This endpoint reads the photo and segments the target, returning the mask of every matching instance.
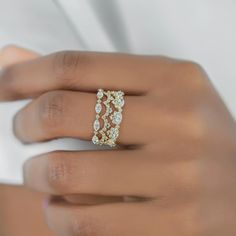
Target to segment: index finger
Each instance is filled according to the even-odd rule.
[[[127,94],[142,94],[147,92],[152,86],[150,82],[153,78],[161,77],[166,69],[165,63],[157,57],[153,60],[153,56],[140,56],[128,54],[115,53],[82,52],[70,51],[66,51],[52,54],[29,61],[7,67],[2,72],[0,76],[0,100],[11,100],[34,97],[48,91],[61,89],[82,91],[87,92],[95,92],[99,88],[115,90],[122,90]]]

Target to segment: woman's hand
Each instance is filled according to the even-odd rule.
[[[194,63],[155,56],[143,56],[109,53],[77,52],[60,52],[51,55],[7,67],[0,76],[0,97],[1,101],[29,98],[35,98],[32,102],[16,115],[14,122],[15,135],[24,143],[40,142],[62,137],[73,137],[87,140],[91,140],[93,133],[92,125],[95,117],[96,92],[99,87],[108,90],[122,90],[126,93],[124,110],[119,139],[120,149],[112,150],[65,152],[61,151],[50,153],[33,158],[26,163],[24,168],[25,184],[30,188],[53,195],[66,196],[67,202],[53,198],[45,210],[48,225],[59,235],[88,235],[106,236],[141,235],[156,236],[223,235],[232,236],[236,234],[235,220],[236,216],[236,126],[232,118],[200,67]],[[92,204],[85,205],[72,204],[73,201]]]
[[[40,236],[50,236],[55,235],[48,228],[45,224],[43,212],[42,207],[42,202],[46,195],[38,192],[31,191],[24,186],[18,186],[10,184],[0,184],[0,235],[9,236],[29,235]],[[0,68],[14,64],[24,61],[30,60],[38,56],[36,53],[25,49],[10,45],[5,47],[0,50]],[[0,159],[5,157],[0,156]]]

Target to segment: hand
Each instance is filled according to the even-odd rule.
[[[43,199],[47,196],[38,192],[34,192],[30,190],[23,186],[18,186],[10,184],[0,184],[0,223],[0,235],[9,236],[29,235],[40,236],[50,236],[54,235],[51,230],[49,230],[45,223],[42,209],[42,205]],[[38,56],[36,53],[25,49],[14,46],[7,46],[0,50],[0,68],[13,64],[32,59]],[[0,159],[6,157],[0,156]],[[12,164],[14,161],[12,159]],[[12,158],[11,156],[8,158]]]
[[[194,63],[155,56],[140,56],[110,53],[76,52],[61,52],[30,61],[7,67],[0,76],[0,100],[9,100],[35,98],[30,104],[17,114],[14,123],[15,134],[22,141],[26,143],[45,141],[61,137],[74,137],[91,141],[93,131],[92,126],[95,116],[94,107],[96,100],[95,92],[99,88],[110,90],[123,90],[126,94],[126,104],[124,109],[119,141],[121,148],[116,150],[65,152],[61,151],[49,153],[31,159],[24,165],[25,184],[33,189],[54,195],[67,196],[68,201],[51,200],[45,210],[48,225],[59,235],[95,235],[99,236],[144,235],[153,236],[222,235],[233,236],[236,232],[235,220],[236,216],[236,158],[236,128],[235,123],[201,68]],[[73,196],[88,202],[92,199],[92,205],[71,204]]]

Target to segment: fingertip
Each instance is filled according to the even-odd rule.
[[[5,46],[0,49],[0,66],[6,66],[23,61],[33,59],[39,56],[37,53],[27,49],[14,45],[13,45],[10,44]]]

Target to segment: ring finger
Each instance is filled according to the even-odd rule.
[[[95,112],[94,108],[96,103],[96,95],[92,93],[87,93],[67,91],[53,91],[45,94],[33,101],[16,115],[14,125],[15,135],[21,140],[26,143],[49,140],[62,137],[72,137],[87,140],[91,140],[93,133],[93,129],[92,125],[95,119]],[[143,97],[131,96],[125,96],[125,102],[126,102],[123,113],[123,120],[121,125],[119,138],[118,142],[124,144],[140,144],[144,143],[146,138],[142,131],[142,124],[146,124],[149,117],[145,115],[141,116],[139,114],[139,119],[132,119],[137,115],[140,109],[144,112],[147,108],[144,103],[145,99]]]

